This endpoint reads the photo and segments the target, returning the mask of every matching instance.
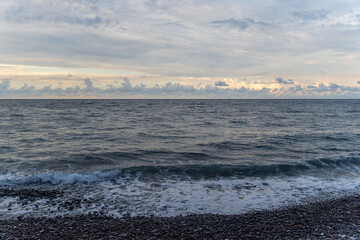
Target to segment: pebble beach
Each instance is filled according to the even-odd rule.
[[[328,200],[315,202],[304,205],[293,206],[280,209],[250,212],[245,214],[235,215],[196,214],[184,216],[168,217],[134,217],[114,218],[97,213],[85,215],[72,215],[51,218],[39,217],[34,217],[0,220],[0,239],[360,239],[360,195],[355,195]]]

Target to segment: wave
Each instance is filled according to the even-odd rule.
[[[30,175],[14,174],[6,174],[0,175],[0,186],[9,185],[48,184],[65,184],[88,183],[117,180],[116,181],[136,179],[147,181],[163,179],[175,179],[179,180],[184,179],[190,180],[210,179],[236,177],[234,178],[253,177],[286,176],[315,175],[316,176],[331,176],[331,174],[355,174],[360,173],[360,155],[347,156],[328,158],[324,158],[302,162],[282,164],[262,165],[237,165],[223,164],[168,166],[142,166],[99,171],[70,173],[66,172],[50,172],[38,173]]]

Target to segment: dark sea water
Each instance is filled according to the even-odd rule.
[[[97,212],[114,216],[135,215],[147,215],[170,216],[194,213],[236,214],[252,210],[273,208],[360,192],[360,100],[0,100],[0,187],[3,192],[0,196],[0,214],[4,218],[27,214],[47,216]],[[59,192],[55,197],[36,196],[28,200],[19,195],[3,193],[7,188],[20,192],[29,189],[34,192],[49,191]]]

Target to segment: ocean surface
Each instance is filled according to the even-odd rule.
[[[0,100],[0,218],[16,217],[20,215],[49,216],[97,212],[117,217],[142,215],[172,216],[196,213],[236,214],[254,210],[275,208],[360,192],[360,100]]]

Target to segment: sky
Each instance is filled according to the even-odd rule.
[[[234,0],[180,0],[174,1],[152,0],[1,0],[0,5],[0,98],[283,98],[360,98],[360,0],[258,0],[254,1]]]

